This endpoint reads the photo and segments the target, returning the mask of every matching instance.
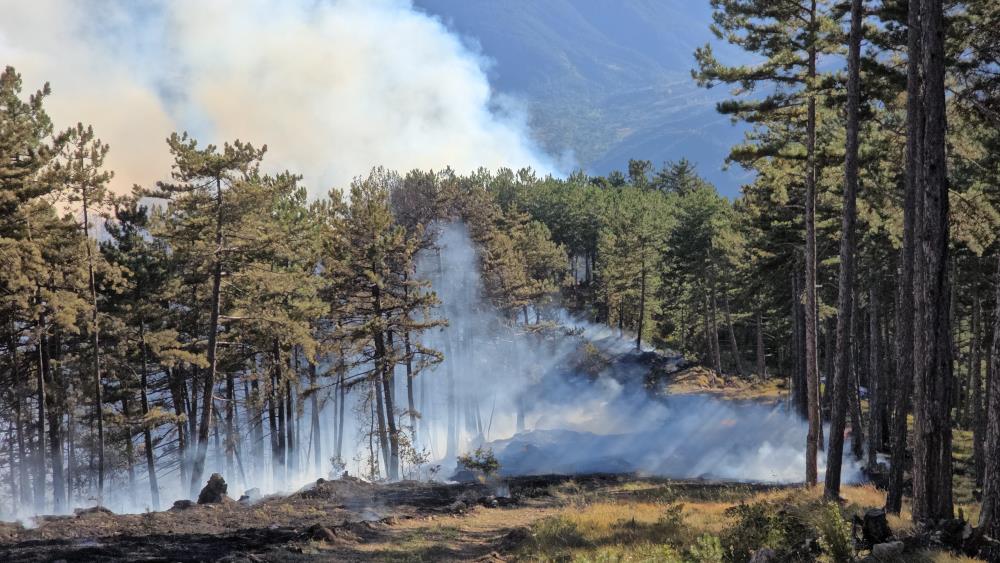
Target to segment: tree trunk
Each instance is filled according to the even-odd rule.
[[[148,395],[148,367],[147,352],[145,340],[144,324],[140,323],[141,382],[140,380],[141,407],[144,420],[143,429],[145,453],[151,500],[151,507],[154,511],[159,509],[159,497],[152,437],[148,417],[149,412]]]
[[[191,470],[191,480],[190,493],[193,498],[198,493],[204,469],[212,418],[213,400],[213,392],[217,370],[217,347],[218,325],[220,313],[223,241],[223,200],[221,179],[216,178],[216,197],[215,248],[212,277],[211,309],[208,330],[207,355],[207,371],[203,385],[201,421],[198,430],[198,444]]]
[[[896,356],[896,375],[893,411],[890,477],[886,505],[887,512],[899,514],[902,506],[908,430],[907,419],[911,404],[911,396],[914,380],[916,335],[914,326],[916,319],[914,292],[917,238],[917,211],[918,195],[922,189],[921,176],[923,113],[920,96],[922,79],[920,73],[920,0],[909,0],[908,4],[907,121],[906,176],[904,199],[903,236],[900,260],[897,315],[896,322],[897,332],[895,352]]]
[[[915,275],[918,319],[917,326],[918,341],[915,349],[919,355],[916,362],[915,425],[913,484],[914,491],[913,517],[916,522],[931,521],[953,517],[951,442],[952,372],[952,345],[950,325],[950,305],[948,233],[948,214],[949,208],[945,153],[946,132],[944,76],[944,29],[942,0],[922,0],[922,57],[925,79],[923,95],[924,125],[922,173],[923,179],[923,200],[919,232],[922,251],[918,258],[919,275]]]
[[[810,83],[807,87],[807,159],[805,189],[805,223],[806,231],[805,254],[805,368],[808,408],[808,428],[806,454],[806,482],[808,486],[816,486],[818,479],[817,456],[820,445],[821,424],[819,406],[819,383],[817,353],[817,270],[815,213],[816,209],[816,97],[813,91],[814,86]],[[817,0],[812,0],[809,17],[808,73],[810,82],[815,79],[817,58],[817,24],[816,20]]]
[[[317,367],[315,361],[309,361],[309,378],[311,393],[311,428],[315,470],[318,474],[322,475],[323,469],[323,462],[321,432],[319,393],[317,386]]]
[[[93,255],[90,242],[89,227],[89,206],[87,189],[85,187],[82,191],[83,223],[85,238],[86,255],[88,266],[88,280],[91,303],[91,340],[93,359],[93,380],[95,395],[95,412],[97,423],[97,441],[96,445],[98,460],[97,470],[98,474],[98,488],[97,493],[98,503],[102,503],[104,488],[104,468],[105,462],[103,406],[103,388],[101,376],[99,337],[98,308]]]
[[[727,325],[730,343],[737,373],[742,377],[747,377],[742,362],[741,356],[736,337],[732,319],[728,291],[723,293],[723,299],[725,320]]]
[[[888,390],[881,387],[880,345],[880,332],[878,322],[879,307],[877,291],[873,283],[869,288],[869,359],[868,400],[869,406],[867,460],[867,466],[870,471],[877,470],[877,453],[882,440],[881,429],[883,396]]]
[[[645,318],[646,298],[646,275],[647,277],[646,264],[645,249],[641,249],[641,265],[640,288],[639,316],[637,324],[637,332],[635,344],[635,349],[640,352]]]
[[[756,315],[756,359],[757,375],[762,379],[767,378],[765,347],[763,328],[762,314],[759,310]]]
[[[998,266],[996,278],[996,302],[993,323],[993,336],[990,354],[991,371],[988,375],[988,406],[985,418],[986,430],[984,469],[982,506],[979,525],[986,535],[995,538],[1000,538],[1000,256],[998,256]]]
[[[35,453],[34,482],[34,506],[37,513],[42,513],[45,509],[46,444],[45,428],[46,410],[46,388],[45,384],[47,363],[45,356],[45,348],[47,340],[45,315],[41,314],[38,322],[37,349],[38,360],[37,367],[37,377],[38,409],[37,426],[38,442]]]
[[[832,380],[828,379],[831,412],[824,495],[829,500],[839,500],[846,415],[848,380],[852,363],[851,359],[853,316],[855,312],[854,285],[856,202],[859,185],[859,161],[860,49],[863,32],[863,9],[862,0],[851,0],[851,22],[848,46],[847,116],[844,171],[845,175],[839,256],[840,264],[838,279],[838,312],[836,324],[836,344],[835,361]],[[857,443],[857,435],[851,441]]]

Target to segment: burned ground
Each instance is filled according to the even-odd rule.
[[[230,502],[133,515],[117,515],[100,512],[40,518],[34,528],[9,523],[0,528],[0,560],[15,562],[66,561],[162,561],[166,562],[229,561],[395,560],[467,560],[481,558],[500,560],[511,555],[526,538],[524,527],[565,505],[565,500],[552,492],[568,483],[580,499],[592,494],[619,494],[638,500],[654,494],[657,501],[664,501],[664,489],[626,491],[626,485],[639,479],[632,475],[597,474],[582,476],[545,476],[519,477],[506,480],[510,500],[496,499],[497,485],[480,483],[448,484],[409,482],[376,485],[353,479],[322,482],[286,497],[268,497],[253,505]],[[760,485],[738,485],[701,482],[667,482],[677,498],[695,496],[724,500],[775,487]],[[394,551],[394,546],[414,544],[406,553]]]

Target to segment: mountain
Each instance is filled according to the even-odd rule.
[[[526,102],[530,112],[532,128],[540,143],[552,154],[570,156],[576,166],[601,175],[615,169],[625,169],[630,158],[651,160],[657,167],[664,161],[685,157],[697,163],[701,173],[727,195],[735,196],[746,176],[741,169],[721,170],[728,149],[742,139],[742,129],[714,111],[716,102],[727,94],[725,89],[708,90],[697,87],[690,75],[695,48],[715,39],[709,30],[711,11],[707,1],[662,0],[415,0],[416,8],[435,16],[491,62],[488,75],[496,91]]]

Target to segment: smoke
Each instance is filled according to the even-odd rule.
[[[108,165],[117,173],[115,188],[122,191],[133,183],[149,184],[168,175],[170,163],[164,140],[173,130],[188,130],[203,142],[219,143],[237,138],[270,147],[266,164],[302,173],[314,197],[379,164],[400,170],[452,167],[463,173],[482,166],[489,168],[530,166],[543,173],[555,171],[552,161],[538,150],[528,133],[525,117],[510,100],[492,94],[484,69],[490,61],[471,51],[438,20],[415,10],[409,0],[301,0],[276,3],[263,0],[185,0],[138,3],[109,1],[81,3],[68,0],[43,0],[7,5],[0,23],[0,63],[13,65],[24,75],[26,89],[32,91],[48,80],[54,91],[47,105],[57,127],[89,122],[111,147]]]
[[[476,253],[463,225],[445,225],[439,235],[440,254],[425,254],[420,269],[443,301],[441,314],[449,319],[449,326],[427,340],[429,345],[445,350],[445,363],[418,377],[425,404],[420,406],[426,447],[449,468],[454,465],[451,450],[465,451],[483,444],[493,447],[506,474],[633,472],[677,478],[709,478],[740,481],[791,483],[804,481],[807,424],[780,404],[728,401],[708,396],[652,396],[644,384],[651,364],[665,359],[650,352],[634,352],[632,339],[622,340],[610,329],[570,318],[564,311],[550,312],[561,324],[574,330],[542,336],[508,332],[494,308],[481,298]],[[844,481],[858,481],[862,475],[852,458],[845,458]],[[667,359],[667,370],[680,359]]]

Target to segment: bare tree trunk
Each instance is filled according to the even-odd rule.
[[[45,358],[46,334],[46,319],[43,313],[38,320],[37,347],[38,360],[37,365],[37,378],[38,410],[37,425],[38,443],[35,454],[34,483],[34,505],[36,512],[40,513],[44,512],[45,506],[46,447],[45,425],[47,396],[45,384],[47,363]]]
[[[98,486],[97,497],[100,504],[103,500],[104,484],[105,476],[104,471],[105,459],[103,407],[103,388],[101,376],[99,337],[98,308],[93,255],[89,233],[89,209],[88,192],[85,187],[82,191],[83,223],[85,235],[86,256],[88,264],[88,280],[91,303],[91,339],[93,358],[93,377],[95,396],[95,412],[97,423],[97,442],[96,446],[98,459],[97,469],[98,475]]]
[[[48,408],[50,457],[52,469],[53,495],[53,512],[57,514],[62,513],[65,509],[66,490],[65,483],[63,451],[64,438],[63,433],[62,419],[66,404],[65,400],[66,392],[60,367],[54,369],[51,363],[54,351],[56,360],[60,359],[60,343],[58,337],[48,338],[50,352],[46,355],[49,361],[46,370],[49,377],[47,394],[52,407]]]
[[[881,370],[880,361],[880,334],[878,322],[879,307],[877,291],[873,283],[869,288],[869,376],[868,383],[869,391],[868,395],[869,411],[867,466],[870,471],[877,470],[877,452],[882,441],[881,428],[883,396],[888,390],[882,388],[880,374]]]
[[[309,361],[309,379],[311,391],[311,422],[312,444],[314,451],[314,463],[316,472],[322,475],[323,467],[322,442],[321,433],[319,393],[317,387],[317,367],[315,361]]]
[[[215,252],[213,262],[211,304],[211,310],[208,329],[207,356],[207,371],[203,385],[203,390],[201,419],[198,430],[197,448],[191,469],[191,478],[190,493],[193,498],[198,492],[203,474],[212,419],[213,393],[217,371],[217,341],[221,299],[222,255],[223,251],[223,200],[221,179],[216,178],[216,193]]]
[[[639,310],[639,316],[637,324],[637,332],[635,344],[635,348],[637,351],[641,350],[641,344],[645,319],[646,297],[646,279],[647,273],[646,264],[645,249],[640,249],[641,257],[640,299]]]
[[[824,496],[831,500],[839,500],[847,404],[851,363],[851,355],[854,306],[854,275],[856,204],[859,180],[859,163],[860,49],[862,34],[863,8],[861,0],[851,0],[851,24],[848,47],[847,118],[846,135],[845,174],[840,247],[840,266],[838,280],[838,313],[836,325],[836,358],[832,380],[828,380],[831,398],[830,433],[825,480]],[[814,202],[807,206],[807,213],[814,210]]]
[[[756,358],[757,376],[763,379],[767,377],[765,347],[763,328],[762,314],[759,310],[756,315]]]
[[[147,418],[149,413],[148,392],[148,364],[144,325],[140,322],[140,338],[141,372],[140,377],[141,407],[144,420],[143,429],[145,453],[151,500],[151,506],[153,510],[159,510],[159,492],[158,488],[152,437],[149,422]]]
[[[988,406],[985,418],[986,431],[984,468],[982,508],[980,516],[979,526],[986,535],[995,538],[1000,537],[1000,372],[1000,320],[1000,256],[998,256],[998,266],[996,278],[996,308],[993,321],[993,336],[990,354],[991,369],[988,375]]]
[[[816,97],[812,91],[813,87],[810,83],[807,87],[807,160],[805,188],[805,223],[806,231],[805,256],[805,368],[808,408],[808,428],[806,454],[806,482],[808,486],[815,486],[818,480],[817,459],[822,433],[819,405],[819,382],[817,352],[817,271],[815,210],[816,212]],[[817,50],[816,44],[817,38],[817,0],[812,0],[809,17],[808,73],[810,82],[816,77]]]
[[[728,332],[733,356],[737,373],[742,377],[746,377],[746,373],[743,366],[741,356],[736,337],[732,319],[728,291],[723,293],[723,299],[725,320],[728,328]]]
[[[925,79],[923,95],[924,121],[922,176],[923,182],[922,228],[918,230],[922,250],[917,261],[920,275],[915,275],[918,318],[917,326],[919,359],[916,363],[915,424],[913,486],[914,490],[913,519],[919,522],[953,517],[951,441],[952,373],[952,343],[950,325],[950,296],[948,237],[948,216],[949,208],[945,150],[946,119],[945,114],[944,29],[942,0],[922,0],[922,57]]]
[[[906,180],[904,199],[903,237],[900,261],[897,319],[896,356],[896,377],[893,410],[890,477],[885,510],[891,513],[899,514],[902,506],[908,430],[907,419],[911,404],[911,396],[914,380],[916,335],[914,326],[916,319],[914,292],[917,238],[917,205],[922,186],[920,170],[922,166],[923,111],[920,96],[922,79],[920,69],[920,0],[909,0],[908,6],[907,119]]]

